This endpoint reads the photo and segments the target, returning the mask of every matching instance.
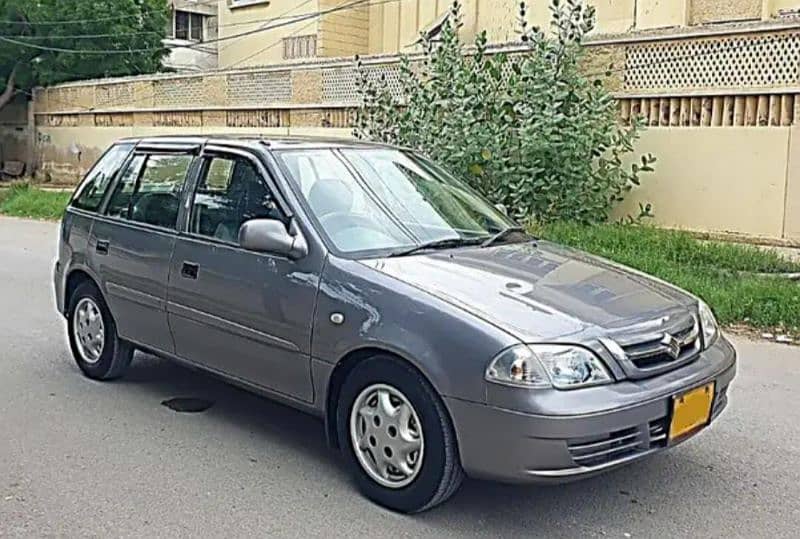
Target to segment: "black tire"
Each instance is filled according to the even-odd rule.
[[[369,499],[387,508],[404,513],[415,513],[427,510],[446,501],[456,492],[464,477],[458,453],[457,442],[451,420],[438,394],[426,379],[411,366],[391,356],[377,355],[358,364],[344,382],[337,404],[337,433],[339,446],[361,492]],[[421,468],[411,483],[401,488],[389,488],[372,479],[359,462],[350,435],[350,412],[359,394],[372,384],[387,384],[399,390],[408,399],[420,418],[425,447]]]
[[[111,380],[122,376],[132,360],[134,348],[131,344],[119,338],[113,318],[100,292],[92,282],[86,282],[79,285],[70,298],[67,314],[68,335],[71,351],[79,368],[89,378],[102,381]],[[81,355],[75,336],[75,312],[78,305],[84,298],[89,298],[96,304],[101,314],[104,328],[104,339],[102,352],[99,358],[95,363],[87,362]]]

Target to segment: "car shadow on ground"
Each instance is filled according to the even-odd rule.
[[[667,504],[678,513],[682,510],[696,511],[698,507],[692,500],[680,498],[681,484],[702,481],[715,481],[713,468],[687,456],[691,452],[679,447],[672,451],[597,477],[570,484],[551,486],[512,486],[468,479],[454,498],[442,506],[421,515],[406,517],[385,513],[388,518],[413,518],[415,522],[440,530],[465,528],[465,519],[476,530],[490,530],[494,534],[529,534],[532,525],[541,533],[564,534],[563,524],[568,524],[572,531],[588,535],[604,534],[604,526],[611,526],[608,530],[620,530],[614,523],[629,521],[647,521]],[[205,413],[217,421],[248,432],[258,444],[298,454],[304,462],[311,462],[321,475],[317,480],[334,489],[355,489],[336,451],[327,447],[322,420],[246,391],[204,372],[194,370],[177,363],[138,353],[125,378],[117,382],[121,388],[151,393],[154,406],[160,406],[163,400],[178,397],[204,398],[214,403]],[[366,505],[370,502],[356,498]]]
[[[227,424],[234,425],[250,434],[263,438],[271,444],[279,444],[287,449],[297,451],[311,459],[329,464],[334,470],[339,464],[336,453],[327,447],[322,419],[299,411],[231,384],[212,374],[191,368],[176,362],[137,352],[129,370],[125,377],[114,383],[124,386],[135,386],[138,390],[153,393],[153,405],[158,406],[168,399],[181,398],[209,400],[212,406],[200,413],[214,417]]]

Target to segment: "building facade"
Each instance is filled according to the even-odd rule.
[[[218,4],[200,0],[170,0],[170,7],[171,13],[169,26],[166,31],[166,36],[162,43],[170,49],[170,54],[164,59],[163,64],[167,70],[179,72],[195,72],[219,68],[217,44],[216,40],[218,36],[217,27]]]
[[[621,123],[640,116],[648,125],[631,159],[649,151],[658,158],[655,173],[642,176],[642,184],[617,209],[616,217],[638,214],[639,204],[652,203],[658,225],[800,244],[800,0],[593,0],[598,16],[598,27],[587,43],[587,71],[599,74],[614,66],[605,82],[618,100]],[[166,133],[227,132],[351,135],[352,110],[358,105],[352,55],[362,54],[369,76],[385,78],[392,88],[399,88],[397,52],[413,52],[420,32],[436,33],[451,0],[222,0],[218,6],[220,70],[179,75],[169,74],[63,84],[35,92],[34,109],[37,167],[52,178],[75,181],[112,140],[125,136]],[[484,28],[497,49],[513,52],[514,24],[518,3],[514,0],[464,0],[464,35],[468,39]],[[545,0],[532,1],[531,22],[545,27],[548,17]]]
[[[413,52],[422,32],[434,31],[452,6],[452,0],[371,0],[361,3],[356,0],[221,0],[219,4],[220,38],[227,39],[248,32],[253,33],[220,44],[219,68],[235,68],[273,64],[304,57],[327,58],[358,55],[392,54]],[[748,23],[792,19],[800,10],[799,0],[588,0],[597,9],[597,36],[653,31],[684,30],[703,26]],[[465,39],[472,39],[479,32],[485,30],[491,43],[499,44],[516,41],[519,12],[519,0],[461,0],[464,20],[462,32]],[[550,11],[548,0],[528,1],[528,19],[531,25],[548,28]],[[306,18],[315,13],[327,11],[331,13],[317,18]],[[296,42],[314,43],[313,47],[295,47]],[[350,5],[355,7],[334,11]]]

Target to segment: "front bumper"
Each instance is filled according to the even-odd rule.
[[[473,477],[515,483],[532,483],[565,482],[591,476],[626,464],[675,445],[668,437],[672,397],[695,387],[715,381],[715,392],[711,415],[712,423],[727,405],[727,390],[736,373],[736,351],[723,336],[693,363],[661,376],[638,382],[624,382],[590,389],[592,398],[582,398],[583,390],[560,392],[560,401],[551,414],[545,409],[518,411],[497,404],[519,401],[519,392],[528,393],[535,390],[506,389],[514,393],[490,395],[488,405],[451,398],[445,399],[455,425],[462,464],[467,474]],[[604,392],[607,398],[605,406],[597,406]],[[585,404],[588,399],[596,409],[587,410]],[[570,401],[577,413],[568,413]],[[544,403],[553,403],[554,396],[548,396]]]

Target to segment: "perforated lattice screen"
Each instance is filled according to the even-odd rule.
[[[205,102],[205,91],[203,79],[199,77],[194,77],[190,78],[172,79],[158,81],[154,82],[155,107],[167,107],[184,108],[194,106]]]
[[[227,101],[229,105],[259,105],[275,103],[288,102],[292,99],[291,71],[270,72],[256,72],[240,74],[232,74],[227,76]]]
[[[358,103],[357,82],[357,71],[353,68],[335,68],[322,70],[322,94],[324,102],[335,103]],[[400,71],[398,66],[367,66],[365,69],[370,80],[378,82],[385,78],[386,83],[394,96],[399,98],[401,94]]]
[[[624,80],[624,89],[630,91],[635,90],[652,91],[704,89],[709,88],[755,88],[797,85],[800,81],[800,32],[776,34],[724,37],[652,43],[629,46],[627,50],[627,62]]]

